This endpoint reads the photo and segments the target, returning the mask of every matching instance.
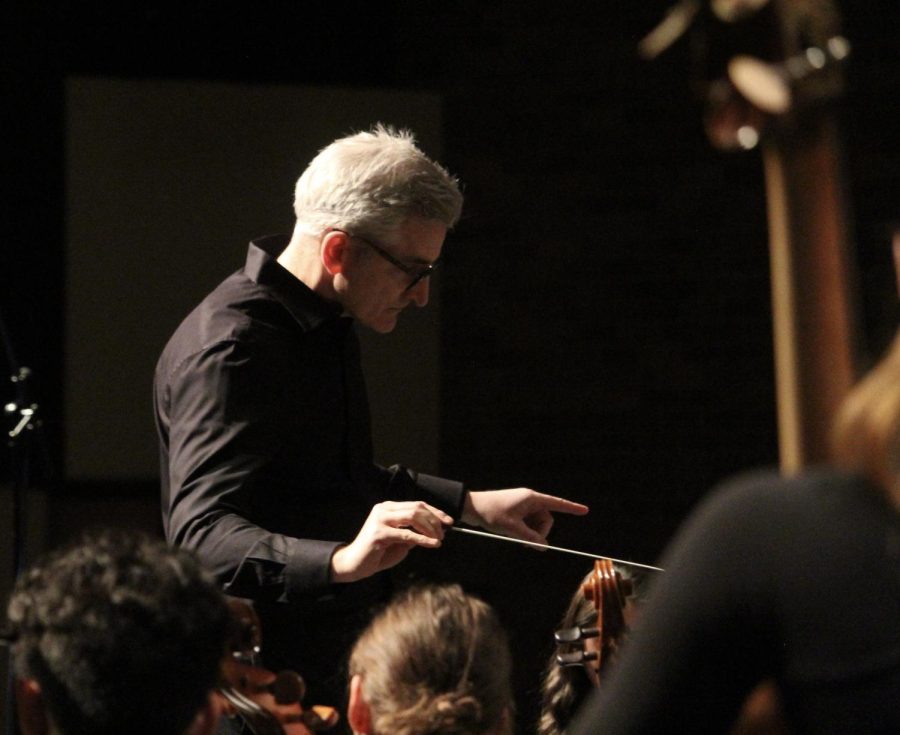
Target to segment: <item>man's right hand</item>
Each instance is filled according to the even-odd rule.
[[[401,502],[385,501],[374,506],[357,536],[349,545],[340,547],[331,558],[331,581],[340,583],[357,581],[394,566],[404,559],[413,547],[439,548],[444,535],[443,525],[453,525],[453,518],[440,510],[422,501],[411,501]]]

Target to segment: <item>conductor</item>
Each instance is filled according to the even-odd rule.
[[[250,243],[245,266],[222,282],[180,325],[165,348],[156,368],[154,388],[156,422],[161,452],[163,521],[168,542],[194,550],[231,595],[254,599],[262,621],[269,668],[296,667],[311,683],[313,701],[331,704],[343,686],[341,664],[358,631],[369,621],[371,607],[392,595],[388,569],[402,561],[413,547],[439,548],[446,528],[457,520],[537,543],[545,542],[556,512],[585,514],[586,506],[524,488],[472,492],[456,481],[431,476],[398,466],[384,468],[373,463],[369,415],[355,324],[388,334],[405,308],[427,305],[430,276],[437,264],[447,232],[459,218],[463,200],[456,180],[417,147],[411,133],[380,127],[334,141],[314,158],[295,184],[295,224],[292,235],[261,238]]]

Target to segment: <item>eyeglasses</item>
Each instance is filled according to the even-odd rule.
[[[334,228],[334,231],[341,232],[360,241],[372,249],[380,256],[387,261],[409,276],[411,279],[404,292],[412,290],[416,286],[424,279],[429,278],[437,266],[437,262],[432,263],[421,267],[415,267],[404,263],[392,255],[386,250],[374,242],[365,238]]]

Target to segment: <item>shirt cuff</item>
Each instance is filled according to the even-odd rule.
[[[426,501],[450,515],[456,520],[461,519],[465,500],[467,493],[463,483],[456,481],[416,472],[414,479],[417,486],[424,496]]]
[[[288,556],[285,571],[285,601],[291,602],[315,592],[326,593],[331,589],[330,571],[331,567],[331,559],[336,550],[346,542],[336,541],[325,541],[301,539],[293,539]]]

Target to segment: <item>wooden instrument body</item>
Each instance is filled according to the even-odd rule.
[[[305,692],[305,685],[298,673],[291,671],[272,672],[264,668],[260,660],[261,636],[260,621],[249,602],[235,598],[229,598],[234,625],[228,652],[222,662],[221,684],[217,692],[226,716],[240,718],[255,735],[308,735],[333,728],[339,720],[338,712],[332,707],[318,705],[305,709],[301,705]]]

